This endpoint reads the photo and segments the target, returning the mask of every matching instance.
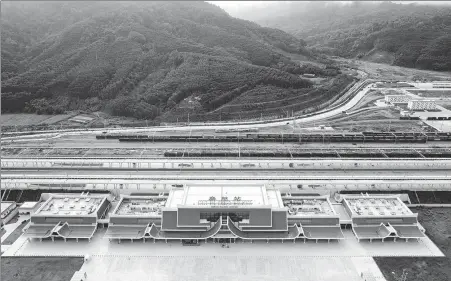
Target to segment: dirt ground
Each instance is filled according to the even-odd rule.
[[[448,72],[441,72],[426,70],[422,70],[389,65],[365,61],[351,60],[343,59],[341,58],[336,60],[353,65],[359,69],[369,74],[369,78],[381,79],[394,80],[418,80],[425,79],[430,81],[446,79],[450,79],[449,78],[451,74]]]
[[[28,125],[49,124],[53,124],[67,119],[71,117],[71,115],[64,114],[60,115],[49,115],[27,114],[1,114],[0,120],[3,126],[15,126],[13,125],[21,126]]]
[[[399,132],[415,132],[424,131],[423,126],[425,125],[420,122],[412,121],[407,120],[403,122],[398,120],[393,120],[389,119],[385,120],[379,119],[374,119],[372,120],[366,120],[362,121],[341,123],[335,124],[331,124],[334,129],[338,131],[345,131],[360,132],[364,131]]]
[[[446,101],[448,102],[436,102],[438,103],[443,107],[446,109],[451,110],[451,101]]]
[[[419,221],[425,228],[427,234],[446,256],[440,258],[430,257],[420,258],[406,257],[402,258],[396,257],[375,257],[374,259],[380,268],[387,281],[397,281],[404,269],[407,273],[407,280],[424,281],[447,281],[451,280],[451,208],[417,208],[411,210],[419,213]]]
[[[368,94],[363,97],[356,105],[349,110],[347,110],[351,112],[358,109],[366,107],[374,106],[374,102],[378,100],[379,99],[383,99],[384,97],[384,95],[379,91],[375,90],[371,90]]]
[[[1,281],[8,281],[69,281],[72,277],[74,273],[80,269],[84,261],[82,257],[5,257],[1,257]]]
[[[430,97],[439,98],[443,97],[447,98],[451,97],[451,89],[450,91],[436,90],[407,90],[413,94],[423,97]]]

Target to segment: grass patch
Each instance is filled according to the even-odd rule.
[[[21,236],[23,232],[22,233],[23,228],[27,225],[28,221],[29,220],[25,221],[14,230],[3,242],[2,245],[11,245]]]
[[[451,281],[451,208],[414,208],[413,211],[419,213],[419,221],[425,228],[428,236],[439,248],[447,257],[375,257],[374,259],[384,275],[387,281],[398,281],[392,273],[393,271],[399,277],[404,268],[407,273],[407,280],[424,281]]]
[[[6,232],[6,230],[2,227],[0,231],[0,237],[2,237]]]
[[[1,280],[6,281],[69,281],[72,277],[74,273],[80,269],[84,261],[82,257],[1,257]]]

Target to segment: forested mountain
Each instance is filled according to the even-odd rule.
[[[254,21],[260,24],[284,30],[306,41],[310,48],[317,51],[345,57],[359,58],[401,66],[437,70],[451,70],[451,5],[437,6],[431,6],[415,4],[397,4],[389,2],[355,2],[349,4],[344,4],[332,2],[289,2],[271,3],[250,9],[238,9],[231,15]]]
[[[1,11],[2,35],[1,40],[2,74],[2,112],[18,112],[58,113],[68,110],[107,110],[114,114],[150,119],[162,114],[176,110],[178,104],[188,98],[196,98],[198,112],[209,112],[258,87],[269,87],[276,92],[288,89],[294,95],[311,87],[312,83],[299,77],[304,70],[282,53],[300,54],[312,60],[316,60],[304,47],[304,42],[280,30],[262,27],[252,22],[233,18],[217,6],[203,2],[91,2],[3,2]],[[337,71],[319,70],[325,76],[337,76]]]

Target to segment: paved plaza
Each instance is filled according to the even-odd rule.
[[[90,276],[94,276],[93,280],[102,281],[137,280],[146,281],[175,280],[199,281],[208,280],[223,281],[238,280],[254,281],[279,280],[292,281],[296,280],[315,281],[356,281],[361,280],[357,267],[361,266],[362,262],[355,262],[353,258],[344,258],[322,257],[313,258],[307,257],[274,257],[264,256],[260,257],[252,256],[221,256],[209,257],[205,256],[189,257],[125,257],[95,256],[84,264],[81,270],[87,273],[87,280],[91,280]]]
[[[302,241],[281,243],[280,241],[270,241],[267,245],[266,241],[243,242],[239,241],[235,244],[229,244],[230,248],[222,248],[220,243],[203,243],[199,246],[184,246],[178,241],[165,243],[164,240],[153,243],[150,239],[145,243],[138,241],[132,242],[124,240],[120,243],[112,242],[102,238],[106,229],[99,229],[89,243],[87,240],[69,241],[58,240],[54,242],[48,239],[41,242],[37,240],[29,241],[22,236],[2,255],[7,256],[26,256],[31,255],[54,256],[94,255],[103,256],[139,256],[143,257],[184,256],[249,256],[258,257],[265,256],[321,257],[361,257],[384,256],[444,256],[441,252],[429,238],[422,238],[418,241],[412,240],[407,242],[401,241],[394,242],[390,241],[383,242],[375,240],[371,243],[366,241],[358,242],[351,230],[343,230],[345,239],[338,242],[332,242],[322,241],[317,243],[310,241],[303,243]]]

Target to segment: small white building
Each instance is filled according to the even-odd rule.
[[[410,100],[408,103],[408,109],[411,110],[434,110],[437,108],[435,102],[432,100]]]
[[[395,104],[398,103],[408,103],[410,101],[411,97],[406,95],[386,95],[385,97],[385,101],[389,103]]]
[[[39,206],[39,202],[24,202],[19,208],[19,214],[31,214],[35,212],[40,205]]]
[[[401,110],[400,113],[400,115],[404,117],[409,116],[409,111],[405,110]]]

